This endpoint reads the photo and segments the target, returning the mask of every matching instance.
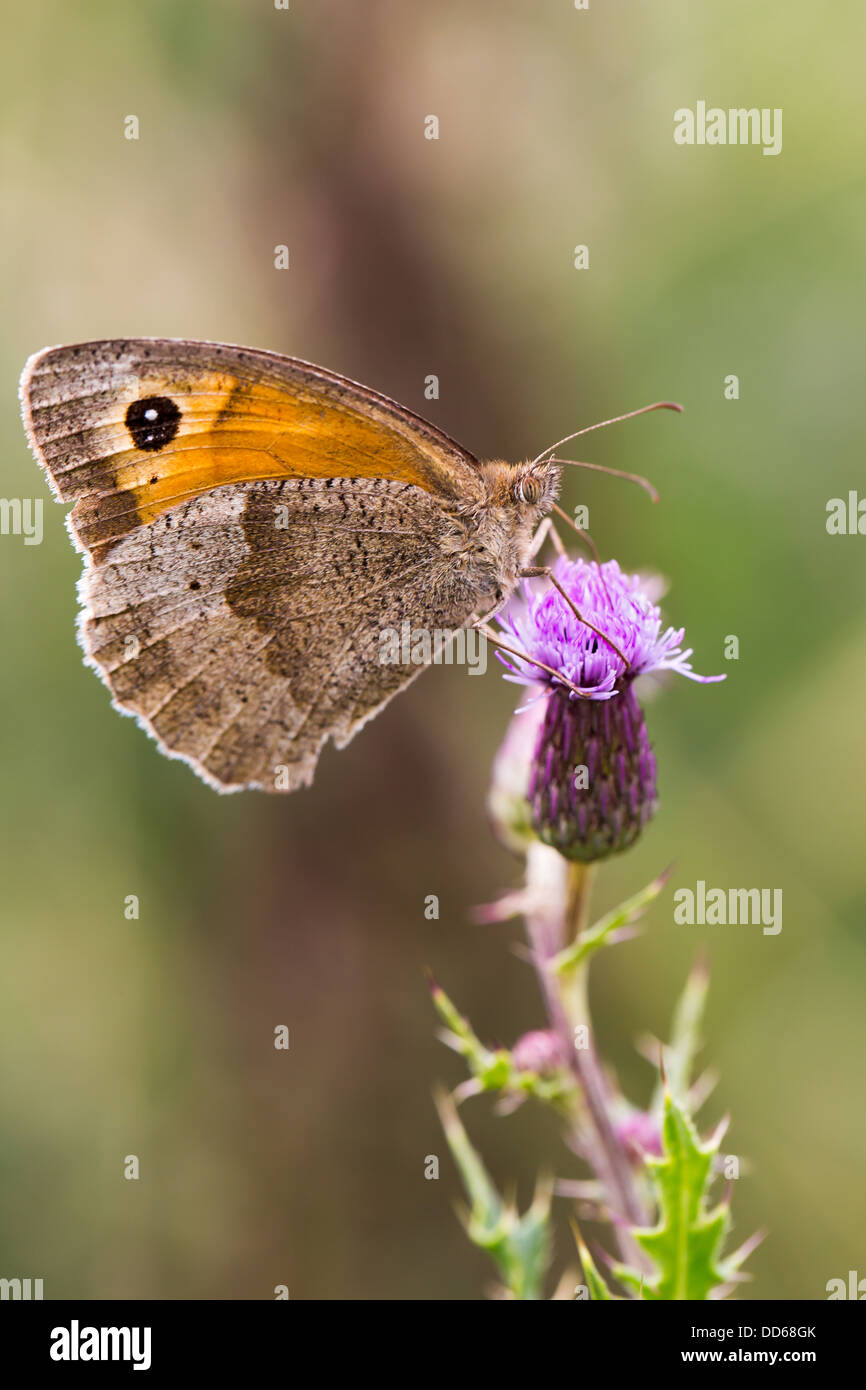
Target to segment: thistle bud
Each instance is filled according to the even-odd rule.
[[[544,714],[543,701],[537,701],[529,707],[514,714],[493,763],[491,779],[487,801],[487,812],[492,829],[502,844],[516,854],[525,853],[530,842],[535,838],[527,796],[533,753]]]
[[[532,1072],[540,1076],[549,1075],[566,1065],[568,1061],[562,1041],[558,1035],[551,1030],[536,1030],[525,1034],[514,1044],[511,1053],[515,1068],[519,1071]]]
[[[630,684],[621,693],[603,702],[570,698],[565,692],[554,690],[549,696],[534,755],[528,790],[532,825],[541,840],[571,859],[590,863],[631,846],[654,813],[656,802],[656,762],[647,733],[644,715]]]

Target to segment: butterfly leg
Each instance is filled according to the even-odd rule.
[[[473,614],[466,620],[466,626],[480,628],[482,624],[487,624],[501,611],[508,599],[508,595],[504,595],[496,603],[493,607],[481,615]]]
[[[563,543],[556,530],[551,517],[546,517],[539,525],[533,537],[529,551],[529,558],[533,560],[542,548],[546,540],[550,539],[559,557],[564,557],[566,553]]]
[[[612,605],[612,599],[607,587],[598,550],[589,532],[577,526],[572,517],[561,507],[557,503],[553,503],[553,510],[561,519],[567,523],[586,545],[590,551],[599,570],[599,576],[609,603]],[[564,549],[560,554],[565,554]],[[536,554],[533,549],[532,555]]]
[[[571,609],[578,621],[595,633],[600,638],[606,642],[622,661],[627,671],[629,667],[629,661],[614,641],[602,631],[584,617],[549,566],[535,566],[526,568],[521,571],[521,578],[540,577],[546,578],[560,594]]]
[[[572,517],[561,507],[557,503],[553,503],[553,509],[561,519],[567,523],[583,541],[591,552],[596,563],[600,568],[601,562],[597,548],[589,532],[577,526]]]
[[[577,695],[583,697],[589,696],[592,692],[577,686],[568,680],[564,675],[553,668],[523,652],[503,642],[497,633],[483,621],[477,621],[472,626],[476,629],[490,642],[499,648],[554,677],[568,689]]]

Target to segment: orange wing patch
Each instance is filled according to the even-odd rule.
[[[314,477],[380,477],[409,483],[446,497],[472,502],[482,495],[476,460],[440,430],[381,394],[297,359],[227,345],[170,340],[113,340],[45,350],[27,362],[21,388],[27,434],[60,499],[76,501],[71,525],[82,546],[102,558],[116,541],[175,505],[226,484],[297,476]]]

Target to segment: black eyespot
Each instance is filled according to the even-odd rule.
[[[176,403],[169,398],[160,396],[147,396],[131,403],[126,412],[125,423],[137,448],[151,452],[161,449],[174,439],[178,431],[181,412]]]

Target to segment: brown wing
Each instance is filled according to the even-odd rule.
[[[475,459],[438,429],[386,397],[337,374],[296,359],[264,351],[186,340],[136,339],[99,341],[42,350],[27,362],[21,380],[22,407],[28,438],[60,501],[75,501],[71,522],[74,538],[100,560],[121,539],[183,500],[203,495],[222,484],[287,477],[378,477],[405,482],[445,498],[472,500],[482,495]]]
[[[455,533],[450,507],[412,484],[377,479],[294,479],[229,485],[179,505],[116,544],[106,564],[88,564],[82,580],[80,639],[90,662],[109,685],[118,708],[136,716],[165,752],[185,759],[220,791],[251,787],[287,792],[311,781],[321,747],[329,737],[340,747],[423,667],[396,659],[394,637],[407,622],[414,632],[459,628],[469,620],[478,596],[458,581],[446,543]]]

